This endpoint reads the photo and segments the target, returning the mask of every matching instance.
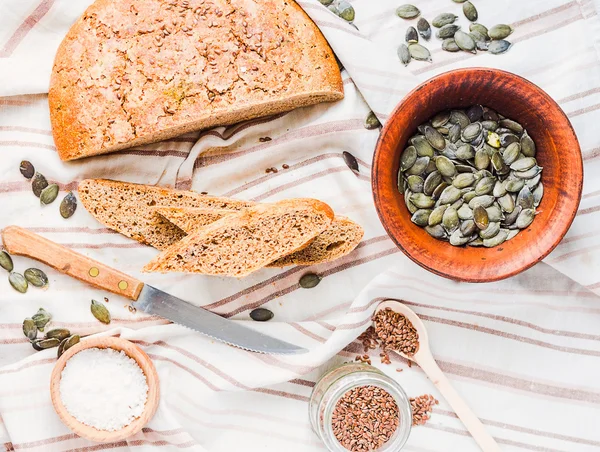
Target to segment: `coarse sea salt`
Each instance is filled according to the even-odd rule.
[[[77,353],[69,359],[61,374],[60,387],[60,397],[67,411],[80,422],[104,431],[115,431],[127,426],[142,414],[147,398],[148,389],[146,377],[136,361],[123,352],[108,348],[90,348]]]

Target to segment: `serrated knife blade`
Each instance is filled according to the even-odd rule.
[[[229,320],[187,302],[153,287],[145,284],[141,291],[138,300],[133,304],[137,309],[150,314],[157,315],[192,329],[210,337],[236,347],[259,353],[289,355],[306,353],[307,350],[287,342],[277,339],[241,325],[237,322]]]

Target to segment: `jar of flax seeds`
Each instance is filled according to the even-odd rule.
[[[400,385],[377,368],[363,363],[346,363],[328,372],[316,384],[310,397],[309,406],[310,421],[314,431],[331,452],[341,452],[365,450],[375,450],[379,452],[396,452],[401,450],[409,436],[412,424],[412,412],[409,399]]]

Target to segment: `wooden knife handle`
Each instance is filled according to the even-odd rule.
[[[2,239],[6,251],[11,254],[29,257],[46,264],[61,272],[101,289],[104,289],[132,300],[137,300],[144,285],[143,283],[127,275],[42,237],[23,228],[15,226],[8,226],[2,232]]]

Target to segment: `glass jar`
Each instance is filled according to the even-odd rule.
[[[395,400],[398,407],[399,417],[399,424],[393,435],[385,444],[378,448],[376,452],[397,452],[404,446],[410,434],[412,423],[412,412],[409,398],[398,383],[378,369],[370,365],[361,363],[346,363],[330,371],[321,378],[316,384],[311,395],[309,403],[309,412],[311,424],[314,431],[331,452],[349,452],[346,448],[341,445],[334,435],[332,424],[333,411],[341,397],[348,391],[360,386],[376,386],[388,392]]]

